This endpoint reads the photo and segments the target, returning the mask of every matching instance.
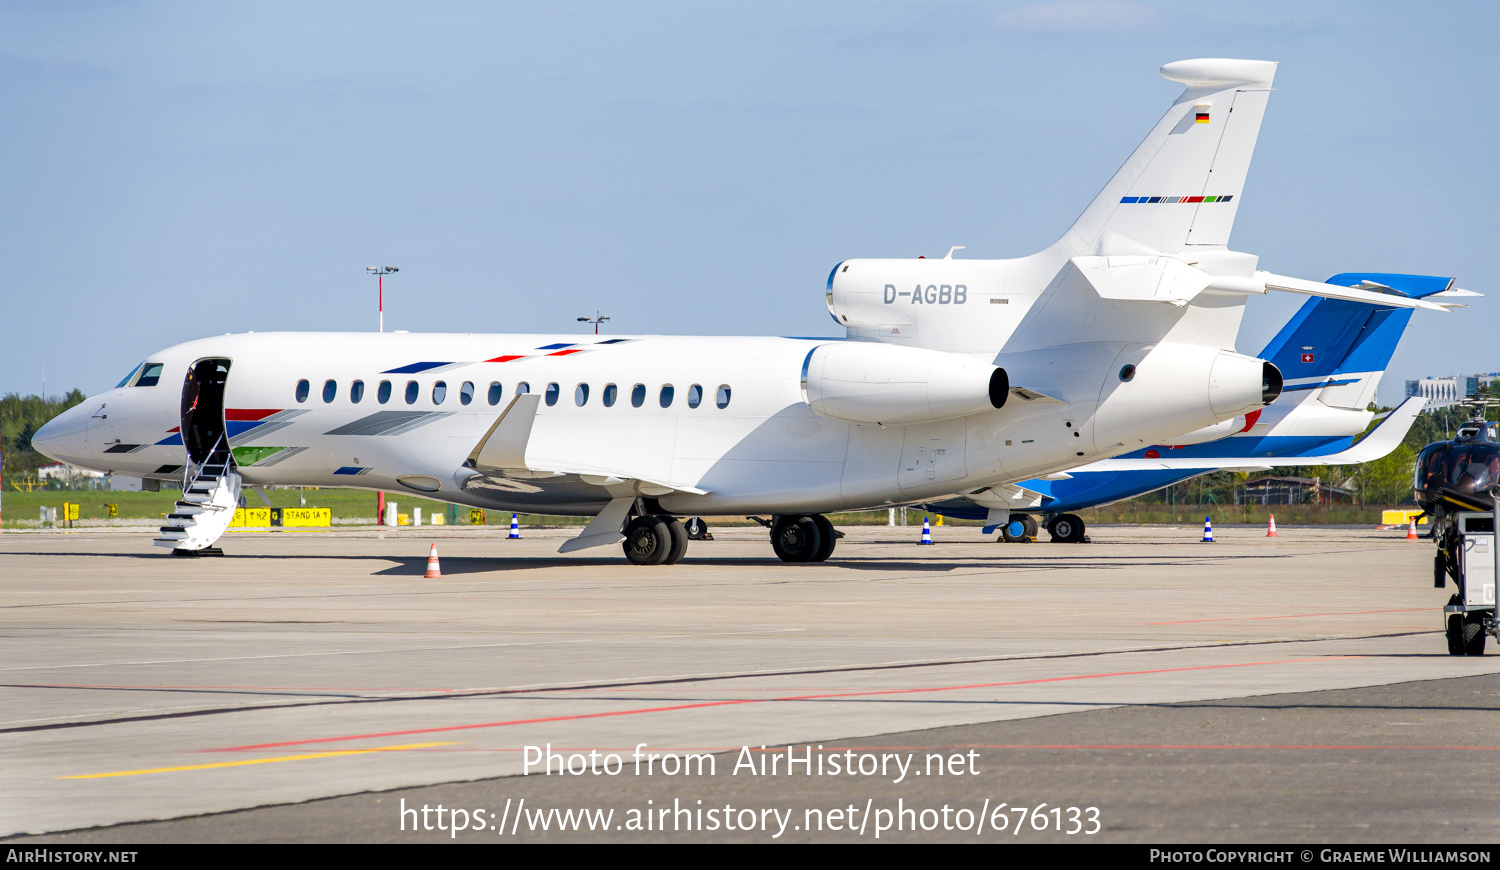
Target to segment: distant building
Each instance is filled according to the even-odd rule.
[[[1235,504],[1284,505],[1318,504],[1323,505],[1352,503],[1354,494],[1350,490],[1323,482],[1318,478],[1308,478],[1285,476],[1267,476],[1247,481],[1243,486],[1235,490]]]
[[[40,466],[37,471],[37,480],[61,480],[70,481],[86,479],[102,480],[106,475],[102,472],[82,468],[58,462]]]
[[[1429,410],[1449,406],[1457,403],[1464,397],[1467,384],[1463,376],[1406,380],[1406,397],[1420,396],[1427,399],[1425,409]]]

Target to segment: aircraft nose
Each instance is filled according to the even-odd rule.
[[[74,464],[89,458],[86,437],[89,419],[86,403],[66,410],[42,426],[31,438],[33,449],[53,459]]]

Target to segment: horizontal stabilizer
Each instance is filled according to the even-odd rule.
[[[1378,306],[1446,311],[1446,307],[1418,298],[1409,298],[1393,294],[1331,284],[1279,275],[1263,271],[1256,271],[1253,277],[1231,276],[1215,276],[1207,288],[1211,291],[1252,295],[1263,294],[1271,290],[1357,302]]]
[[[1402,442],[1426,400],[1422,397],[1410,397],[1395,409],[1361,440],[1349,448],[1333,454],[1302,456],[1253,456],[1231,457],[1108,459],[1075,469],[1073,473],[1093,471],[1192,470],[1264,469],[1269,467],[1343,465],[1371,462],[1387,455]]]

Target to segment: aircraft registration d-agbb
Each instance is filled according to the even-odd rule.
[[[772,548],[786,562],[827,559],[838,537],[824,513],[962,498],[986,507],[990,527],[1007,521],[1010,503],[986,494],[1234,421],[1270,405],[1283,391],[1283,374],[1272,362],[1233,351],[1247,297],[1275,290],[1401,308],[1444,309],[1433,301],[1258,272],[1258,258],[1227,247],[1277,64],[1266,61],[1201,59],[1168,63],[1160,72],[1186,89],[1071,228],[1046,251],[1018,259],[852,259],[837,263],[827,279],[826,302],[846,339],[643,336],[600,338],[500,334],[280,333],[228,335],[187,342],[150,355],[116,386],[50,421],[32,440],[43,453],[75,465],[156,479],[183,479],[186,492],[156,542],[185,554],[211,546],[227,528],[243,486],[341,486],[404,491],[479,508],[594,517],[561,551],[621,543],[634,564],[670,564],[682,558],[688,541],[679,517],[770,514]]]

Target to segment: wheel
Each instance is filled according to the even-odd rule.
[[[1078,516],[1070,514],[1063,514],[1053,519],[1048,528],[1054,543],[1081,543],[1085,533],[1085,524]]]
[[[820,536],[820,545],[810,560],[814,562],[824,562],[831,556],[836,544],[837,536],[831,522],[824,515],[814,515],[813,518]]]
[[[626,557],[633,565],[658,565],[664,563],[672,548],[672,535],[666,523],[656,516],[642,516],[634,519],[626,526],[623,546]]]
[[[1472,612],[1465,615],[1462,624],[1462,640],[1463,654],[1471,656],[1480,656],[1484,654],[1486,639],[1483,612]]]
[[[1024,530],[1023,534],[1026,542],[1034,542],[1039,532],[1039,523],[1032,515],[1022,515],[1021,520]]]
[[[689,537],[683,523],[674,517],[665,517],[658,517],[666,524],[670,537],[670,547],[667,555],[661,564],[675,564],[681,560],[687,549]]]
[[[1463,618],[1461,614],[1449,614],[1446,621],[1446,637],[1449,654],[1455,656],[1464,655]]]
[[[1007,543],[1021,543],[1026,542],[1025,529],[1026,527],[1023,521],[1018,517],[1007,522],[1001,529],[1001,540]]]
[[[804,516],[789,516],[782,518],[773,525],[771,533],[773,548],[780,559],[787,562],[809,562],[816,555],[821,546],[821,536],[818,525],[812,517]]]
[[[686,533],[689,540],[705,540],[707,531],[706,523],[699,517],[692,517],[685,524]]]

